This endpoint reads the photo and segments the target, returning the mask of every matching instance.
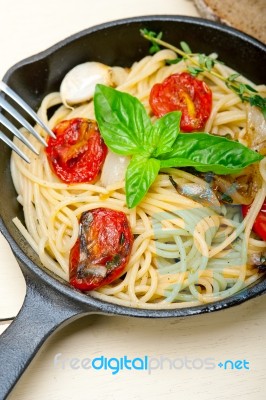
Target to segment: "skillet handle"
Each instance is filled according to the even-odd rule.
[[[34,281],[29,276],[25,276],[27,287],[26,297],[22,307],[18,315],[14,321],[3,333],[0,337],[0,400],[5,399],[44,342],[58,327],[82,316],[93,312],[93,310],[86,310],[82,309],[65,296],[62,295],[50,286],[42,282]]]

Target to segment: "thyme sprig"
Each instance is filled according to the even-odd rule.
[[[192,53],[192,52],[188,44],[184,41],[180,42],[180,48],[170,44],[162,39],[162,32],[158,33],[145,29],[141,29],[140,32],[143,37],[152,43],[150,50],[151,55],[157,52],[161,49],[160,45],[173,51],[178,55],[176,60],[167,60],[167,63],[171,64],[179,62],[182,60],[189,60],[192,65],[187,67],[187,69],[193,76],[197,76],[200,73],[207,72],[224,82],[228,88],[238,95],[243,102],[247,102],[254,106],[258,107],[261,111],[266,119],[266,99],[259,95],[256,89],[248,84],[243,83],[239,80],[240,74],[234,73],[227,77],[225,77],[216,71],[212,70],[216,63],[222,63],[213,56],[207,56],[204,54]]]

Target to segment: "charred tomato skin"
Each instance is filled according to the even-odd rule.
[[[266,241],[266,199],[265,199],[260,211],[257,216],[253,225],[252,231],[253,230],[262,240]],[[244,217],[247,215],[249,210],[251,206],[247,205],[242,205],[242,213]]]
[[[185,72],[170,75],[162,83],[158,83],[153,86],[150,93],[149,101],[153,114],[158,117],[161,117],[166,114],[173,111],[181,111],[182,113],[180,127],[183,132],[187,132],[198,131],[203,129],[210,115],[212,107],[212,92],[206,83],[194,77],[190,73]]]
[[[107,147],[102,139],[96,122],[85,118],[73,118],[75,119],[65,120],[58,123],[53,130],[57,138],[48,137],[46,152],[50,167],[60,180],[66,183],[71,183],[94,182],[97,178],[99,174],[107,153]]]
[[[79,236],[75,244],[71,250],[69,262],[70,268],[70,284],[81,291],[88,291],[96,289],[112,282],[121,276],[124,272],[130,257],[133,243],[133,237],[130,226],[125,213],[102,207],[84,212],[81,216],[80,221],[80,229]]]

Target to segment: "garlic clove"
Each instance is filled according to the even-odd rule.
[[[105,187],[124,180],[127,167],[130,161],[130,157],[117,154],[109,150],[104,163],[102,170],[101,177],[101,181],[102,183]]]
[[[78,65],[69,71],[65,76],[61,84],[60,89],[60,93],[62,98],[63,104],[67,106],[82,103],[82,102],[91,100],[94,94],[96,84],[102,84],[110,86],[113,86],[112,73],[112,68],[104,64],[97,62],[86,62]]]

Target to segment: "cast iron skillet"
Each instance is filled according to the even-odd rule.
[[[163,31],[165,40],[178,45],[181,40],[186,40],[194,51],[207,53],[218,52],[220,59],[257,83],[265,82],[266,47],[255,39],[230,28],[211,22],[196,18],[175,16],[148,16],[116,21],[90,28],[70,37],[47,50],[17,64],[6,73],[4,80],[22,96],[35,110],[45,95],[51,91],[58,90],[60,82],[67,71],[77,64],[90,60],[98,61],[111,65],[129,66],[135,61],[147,55],[150,44],[139,35],[140,28],[146,28],[157,31]],[[206,305],[172,310],[146,310],[119,306],[94,299],[75,290],[43,268],[36,255],[21,236],[11,221],[16,215],[23,220],[22,210],[16,200],[16,195],[11,179],[9,166],[10,150],[0,142],[0,178],[1,196],[0,213],[1,217],[0,228],[10,245],[26,279],[27,289],[25,301],[16,319],[0,338],[0,395],[5,398],[47,337],[59,327],[83,315],[94,313],[154,318],[181,317],[212,312],[236,305],[266,292],[266,280],[262,279],[258,282],[227,299]]]

